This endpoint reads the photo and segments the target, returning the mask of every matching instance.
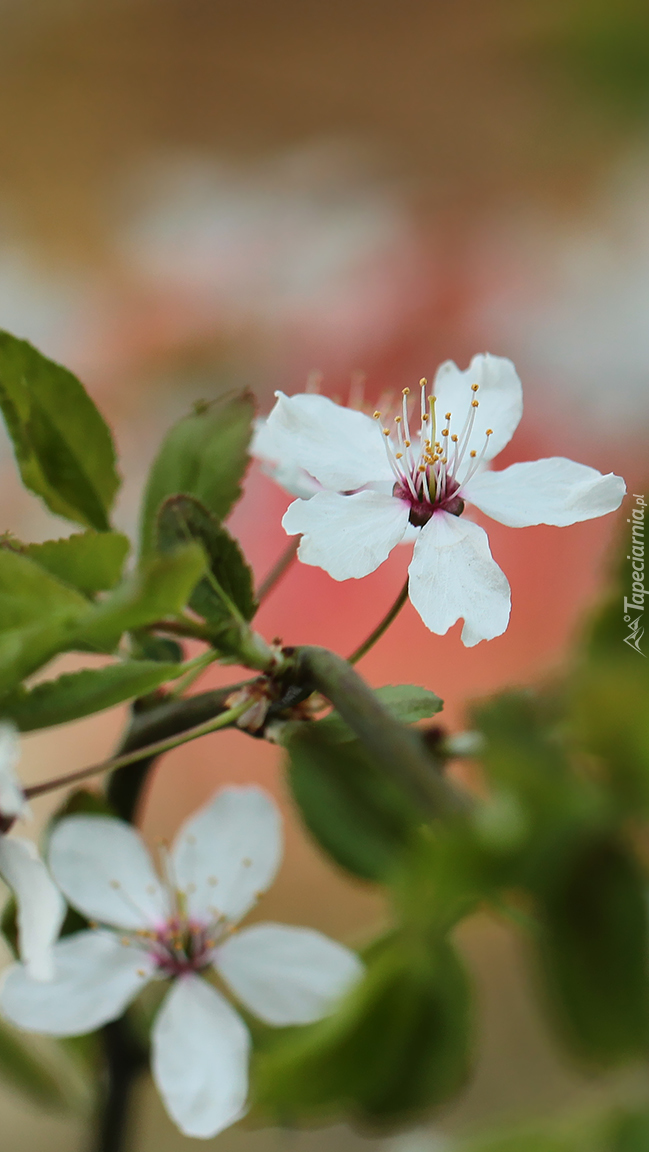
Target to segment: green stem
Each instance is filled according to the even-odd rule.
[[[468,802],[440,775],[433,758],[427,753],[417,732],[398,723],[382,706],[374,693],[347,661],[323,648],[309,646],[296,649],[297,675],[327,697],[384,771],[408,789],[413,798],[430,814],[436,816],[450,815],[462,811]]]
[[[273,567],[259,586],[256,595],[259,604],[263,601],[289,568],[296,557],[300,540],[299,536],[292,539]]]
[[[232,693],[244,686],[246,682],[241,682],[180,699],[167,697],[161,702],[152,704],[150,698],[134,702],[131,722],[116,755],[139,750],[141,758],[124,768],[110,774],[106,788],[107,798],[121,819],[134,822],[145,783],[157,757],[147,755],[141,751],[152,744],[185,731],[209,720],[225,710],[225,702]]]
[[[233,724],[250,706],[248,701],[236,707],[223,712],[214,718],[176,735],[147,746],[65,775],[45,781],[25,789],[25,797],[32,798],[93,776],[131,765],[140,761],[145,757],[157,756],[183,744]]]
[[[348,662],[353,665],[359,661],[374,645],[378,641],[394,620],[406,602],[408,595],[408,580],[407,578],[394,603],[387,613],[372,632],[366,639],[348,658]]]
[[[200,640],[206,643],[210,643],[210,633],[208,628],[204,625],[187,617],[180,617],[175,619],[167,620],[162,619],[154,622],[146,627],[146,632],[164,632],[171,635]]]
[[[204,670],[212,663],[218,659],[219,654],[215,650],[210,649],[194,659],[186,663],[187,672],[175,682],[169,693],[169,698],[179,698],[191,687]]]

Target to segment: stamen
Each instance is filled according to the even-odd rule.
[[[478,457],[474,449],[470,454],[470,456],[475,458],[474,462],[471,466],[463,482],[464,484],[475,475],[485,455],[489,440],[489,437],[494,434],[492,429],[487,429],[485,436],[485,441],[482,449]]]
[[[436,397],[433,395],[429,395],[428,400],[431,423],[431,439],[434,444],[437,434],[436,429],[436,411],[435,407],[436,403]]]
[[[412,438],[409,426],[407,399],[411,390],[407,388],[402,390],[402,411],[405,448],[410,449]],[[413,472],[416,466],[413,453],[408,451],[407,455],[408,465]]]

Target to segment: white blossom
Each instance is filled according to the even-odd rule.
[[[303,468],[292,462],[290,452],[286,452],[286,446],[280,429],[269,430],[267,420],[259,417],[255,422],[250,448],[251,455],[260,461],[263,471],[290,494],[307,500],[321,489],[321,485]]]
[[[440,366],[431,392],[422,380],[415,427],[406,388],[401,409],[388,428],[380,411],[371,417],[340,406],[322,395],[300,394],[289,398],[280,392],[264,429],[264,452],[278,461],[276,477],[302,470],[320,486],[309,499],[298,499],[289,506],[282,522],[288,535],[301,534],[299,560],[325,569],[335,580],[362,578],[378,567],[395,547],[415,530],[416,540],[409,571],[409,596],[429,630],[443,635],[460,618],[465,619],[461,637],[467,647],[504,633],[510,617],[509,582],[492,557],[486,532],[463,514],[469,503],[497,521],[513,527],[544,524],[563,526],[609,513],[619,507],[626,488],[623,479],[561,457],[514,464],[500,472],[489,471],[488,465],[510,440],[522,416],[522,386],[511,361],[486,354],[475,356],[465,372],[449,361]]]
[[[217,974],[231,993],[252,1012],[270,1025],[304,1024],[326,1015],[363,970],[355,954],[316,931],[262,922],[239,931],[235,927],[273,880],[282,855],[280,815],[270,798],[256,787],[226,788],[183,825],[170,852],[164,853],[164,880],[160,880],[137,830],[115,818],[74,815],[59,822],[52,835],[49,856],[51,871],[71,904],[98,926],[64,938],[55,947],[55,978],[50,984],[37,984],[21,964],[9,970],[0,991],[0,1007],[7,1018],[24,1029],[60,1036],[87,1033],[118,1017],[149,981],[160,978],[172,981],[152,1029],[152,1073],[165,1105],[179,1128],[190,1137],[210,1138],[234,1122],[244,1113],[248,1082],[249,1033],[241,1018],[213,981]]]
[[[22,960],[33,979],[39,981],[52,979],[52,946],[58,935],[65,913],[65,903],[32,842],[27,839],[7,834],[3,831],[0,835],[0,875],[13,891],[16,901],[19,950]],[[0,818],[6,831],[17,818],[27,815],[28,807],[15,770],[20,754],[17,733],[12,725],[0,722]]]

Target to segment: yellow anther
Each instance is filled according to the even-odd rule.
[[[426,387],[427,385],[427,378],[423,377],[419,380],[420,387]]]
[[[443,429],[441,434],[444,436],[448,436],[449,434],[449,430],[445,428],[446,429]]]
[[[409,395],[410,393],[410,389],[407,387],[402,390],[402,394],[405,396]]]
[[[479,406],[479,402],[477,400],[473,400],[472,403],[472,407],[476,408]]]
[[[476,383],[474,383],[471,387],[472,391],[477,392],[479,389],[479,385]]]
[[[409,448],[411,445],[411,441],[409,440],[405,440],[404,442],[406,447]]]
[[[396,460],[397,459],[401,459],[403,457],[403,453],[399,452],[398,451],[395,455]]]
[[[490,428],[486,430],[486,436],[489,436],[493,434],[493,430]]]
[[[402,417],[398,415],[393,419],[395,419],[395,423],[400,423],[402,419]]]
[[[380,419],[381,415],[381,412],[377,410],[373,414],[373,418],[376,419]]]
[[[448,420],[450,420],[452,415],[451,412],[447,412],[445,415],[445,419]]]
[[[390,430],[388,429],[383,429],[383,434],[387,437],[391,436],[390,435]]]
[[[451,437],[452,442],[456,443],[458,442],[458,438],[457,434],[453,434]]]
[[[470,457],[475,458],[477,454],[478,453],[474,450],[471,450],[470,453]]]
[[[126,937],[122,937],[119,942],[124,946],[130,946],[131,942],[130,938]]]
[[[137,975],[143,978],[144,976],[145,978],[146,974],[145,970],[141,969],[137,969]]]
[[[418,472],[423,473],[425,473],[426,469],[426,466],[424,465],[420,465],[418,468]]]
[[[120,888],[120,886],[121,886],[119,881],[113,879],[109,881],[109,883],[110,887],[116,890]]]
[[[242,865],[246,867],[250,867],[252,864],[252,860],[248,857],[246,857],[242,859]]]
[[[215,886],[219,883],[217,877],[212,875],[208,877],[208,884],[211,886]]]
[[[426,412],[422,414],[422,420],[423,422],[427,422],[429,418],[429,414]]]
[[[446,458],[445,456],[441,458],[441,464],[445,465],[447,462],[447,456]]]

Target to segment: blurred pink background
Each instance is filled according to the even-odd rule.
[[[649,49],[644,17],[632,5],[464,0],[357,1],[281,0],[270,6],[255,0],[5,0],[0,18],[0,324],[77,370],[112,424],[124,459],[118,524],[134,534],[140,490],[162,433],[195,400],[241,384],[251,385],[268,412],[274,388],[300,392],[310,371],[322,372],[322,390],[343,400],[362,371],[367,401],[414,383],[448,357],[464,367],[476,350],[511,356],[523,380],[527,404],[522,424],[500,463],[560,454],[624,475],[631,490],[644,490],[649,413]],[[559,667],[600,586],[624,513],[565,529],[488,527],[493,553],[512,583],[514,610],[505,636],[464,650],[457,627],[442,639],[427,632],[410,605],[359,668],[371,683],[414,682],[432,688],[447,701],[440,723],[461,730],[467,702],[505,684],[533,681]],[[479,982],[485,1034],[474,1084],[440,1120],[437,1134],[379,1144],[392,1152],[439,1152],[449,1134],[502,1117],[542,1113],[617,1087],[583,1080],[565,1067],[541,1025],[516,947],[505,930],[478,921],[463,933],[463,945]],[[142,817],[147,837],[170,836],[180,819],[222,782],[259,780],[281,797],[288,825],[287,862],[258,914],[316,926],[354,943],[362,941],[386,919],[380,896],[330,866],[302,831],[284,791],[279,752],[237,733],[226,733],[177,751],[159,765]],[[319,570],[294,565],[257,617],[263,635],[350,652],[381,618],[403,582],[409,549],[400,547],[380,570],[363,581],[337,584]],[[25,739],[24,774],[34,780],[105,756],[116,742],[126,712],[120,710]],[[231,524],[261,578],[286,544],[279,522],[289,498],[254,466]],[[82,1149],[80,1124],[44,1117],[3,1089],[1,1117],[14,1148]],[[70,531],[19,488],[4,433],[0,453],[4,529],[34,540]],[[133,1150],[185,1148],[147,1090]],[[268,1152],[286,1146],[283,1135],[242,1131],[217,1138],[223,1152]],[[361,1148],[363,1140],[344,1129],[293,1139],[295,1149]],[[205,674],[198,688],[237,677],[227,668]],[[55,801],[35,806],[41,824]]]

